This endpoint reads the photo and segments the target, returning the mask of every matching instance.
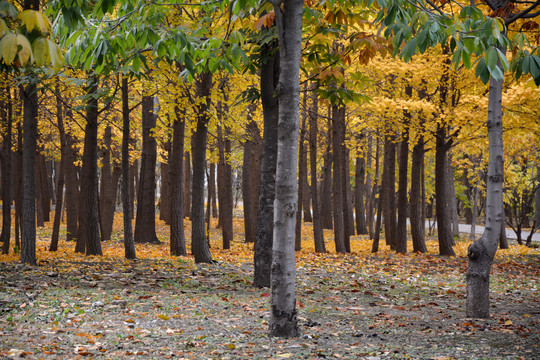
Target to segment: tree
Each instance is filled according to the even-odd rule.
[[[491,11],[487,17],[475,3],[462,7],[458,16],[454,16],[448,3],[437,5],[433,3],[413,2],[406,4],[400,1],[388,1],[377,18],[387,26],[386,35],[394,34],[395,54],[399,53],[405,60],[409,60],[415,52],[423,52],[429,47],[439,43],[443,46],[449,45],[453,54],[452,61],[457,66],[471,67],[471,57],[478,56],[476,63],[476,73],[485,84],[489,81],[489,92],[487,125],[489,144],[489,153],[486,195],[486,225],[484,234],[468,248],[469,266],[467,272],[467,317],[489,317],[489,277],[492,261],[498,247],[503,213],[502,185],[504,177],[503,172],[504,164],[502,114],[502,96],[504,73],[510,66],[506,57],[506,49],[516,47],[516,55],[512,60],[512,69],[518,78],[523,74],[531,74],[536,84],[540,84],[540,57],[530,52],[522,46],[526,40],[523,34],[518,33],[513,39],[507,37],[507,28],[521,19],[529,19],[540,15],[538,8],[539,3],[522,4],[513,1],[495,2],[485,2]]]
[[[300,59],[302,44],[302,16],[303,0],[291,0],[282,2],[273,2],[276,18],[280,52],[280,71],[277,92],[279,108],[278,117],[278,146],[276,176],[276,188],[274,208],[274,239],[272,255],[271,280],[271,310],[270,331],[273,336],[288,337],[298,336],[299,332],[297,321],[297,316],[295,290],[295,259],[294,251],[295,217],[297,209],[297,186],[296,179],[299,119],[299,96],[300,90],[299,79]]]

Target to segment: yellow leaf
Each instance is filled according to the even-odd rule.
[[[231,350],[236,348],[237,347],[233,344],[231,343],[227,345],[228,349],[232,349]]]
[[[16,56],[17,52],[17,36],[14,34],[7,34],[0,42],[0,49],[1,55],[6,65],[11,65]]]
[[[50,59],[49,52],[49,47],[46,39],[42,38],[39,38],[32,42],[32,50],[34,54],[35,60],[37,66],[43,66],[49,63]]]
[[[4,20],[2,19],[0,19],[0,37],[9,32],[9,29],[6,24]]]
[[[163,320],[169,320],[169,317],[166,315],[162,314],[158,314],[157,317]]]
[[[50,28],[50,24],[47,18],[43,14],[38,11],[34,10],[26,10],[19,14],[19,19],[20,17],[22,23],[26,28],[30,32],[36,28],[42,33],[48,33]]]
[[[52,67],[54,71],[59,71],[62,66],[63,66],[64,62],[64,60],[60,49],[57,44],[52,41],[48,39],[47,39],[49,51],[49,56]]]
[[[283,358],[289,358],[293,356],[293,354],[291,353],[283,353],[285,354],[281,354],[277,355],[278,357]]]
[[[513,322],[511,320],[508,320],[503,324],[507,326],[513,325]]]
[[[25,65],[29,60],[33,61],[33,57],[32,50],[31,46],[27,38],[23,35],[19,34],[18,36],[17,34],[17,44],[21,47],[18,53],[19,60],[21,64],[21,65]]]

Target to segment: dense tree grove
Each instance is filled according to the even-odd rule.
[[[210,219],[218,216],[225,250],[239,241],[254,242],[254,286],[271,288],[271,334],[283,337],[298,336],[295,290],[295,250],[299,249],[302,222],[312,222],[315,251],[324,253],[329,240],[334,242],[336,253],[349,253],[357,235],[368,234],[377,252],[380,234],[384,234],[384,244],[399,253],[427,251],[425,220],[436,221],[440,256],[455,256],[454,247],[460,236],[457,223],[483,223],[486,232],[470,246],[467,279],[467,314],[471,317],[489,317],[489,273],[505,224],[517,231],[519,244],[531,245],[532,234],[540,227],[540,35],[540,7],[538,1],[441,1],[361,0],[313,1],[289,0],[204,2],[112,0],[27,1],[0,2],[0,101],[2,232],[2,253],[20,252],[20,262],[36,265],[36,228],[54,222],[50,250],[55,252],[59,242],[73,241],[73,250],[88,255],[102,255],[101,241],[118,241],[111,235],[114,217],[123,215],[125,258],[136,259],[136,244],[169,242],[171,256],[193,256],[196,263],[214,263],[208,239]],[[239,207],[244,209],[245,240],[232,231]],[[171,227],[169,238],[157,238],[156,212]],[[333,240],[324,238],[323,229],[332,228]],[[532,229],[530,237],[522,239],[522,229]],[[55,206],[54,217],[49,218],[51,204]]]

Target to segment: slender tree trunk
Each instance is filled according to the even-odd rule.
[[[183,161],[182,157],[184,153],[185,117],[185,113],[180,108],[178,101],[175,107],[175,118],[173,124],[173,133],[172,154],[170,160],[170,165],[171,171],[170,175],[171,199],[170,204],[171,208],[170,243],[170,255],[175,256],[186,256],[187,254],[185,239],[184,225],[183,186],[184,176]]]
[[[156,172],[157,147],[156,138],[152,135],[152,130],[156,125],[156,116],[153,111],[154,107],[154,97],[145,95],[142,100],[142,121],[143,141],[141,159],[141,166],[139,180],[139,189],[137,195],[137,204],[136,221],[134,235],[134,239],[135,243],[146,243],[159,244],[160,242],[157,237],[155,226],[156,210],[155,212]],[[204,185],[204,177],[202,180]]]
[[[211,164],[210,162],[210,168],[209,173],[210,171],[209,183],[208,187],[209,197],[211,204],[211,215],[214,219],[218,217],[218,212],[216,194],[217,194],[216,187],[216,164],[212,162]]]
[[[24,178],[23,167],[23,150],[24,152],[22,124],[19,122],[17,125],[17,151],[16,156],[17,172],[17,176],[15,198],[15,247],[21,248],[22,229],[23,197],[23,188],[22,183]],[[20,91],[21,100],[22,98],[22,91]]]
[[[65,156],[64,166],[65,172],[65,185],[66,189],[65,194],[66,220],[66,241],[76,240],[78,231],[79,195],[79,180],[77,174],[77,168],[75,164],[75,149],[73,148],[74,142],[73,137],[66,133]]]
[[[36,226],[40,228],[44,227],[44,213],[43,200],[43,196],[42,187],[43,189],[42,180],[42,156],[39,149],[35,156],[35,164],[34,168],[35,182],[35,188],[36,200],[35,198],[36,206]]]
[[[473,190],[473,202],[472,206],[471,223],[470,239],[475,241],[476,237],[476,224],[477,220],[478,204],[479,191],[479,187],[481,183],[481,179],[479,178]]]
[[[276,190],[275,199],[273,261],[271,271],[271,317],[269,322],[271,335],[289,338],[299,335],[297,316],[295,290],[295,258],[294,249],[295,215],[298,207],[296,181],[299,119],[299,75],[302,40],[302,22],[303,0],[291,0],[278,5],[275,9],[280,51],[280,69],[279,82],[277,94],[279,103],[278,150],[276,177]]]
[[[312,91],[311,108],[309,115],[309,136],[310,160],[311,188],[310,186],[313,209],[313,220],[314,242],[316,252],[326,252],[325,244],[323,234],[323,230],[321,217],[321,213],[319,205],[318,185],[317,176],[317,146],[318,128],[317,124],[318,116],[318,99],[316,91]]]
[[[398,218],[396,232],[396,253],[407,253],[407,216],[408,200],[407,196],[408,178],[408,160],[409,162],[408,150],[409,137],[408,130],[408,125],[406,125],[402,133],[402,139],[400,143],[399,174],[399,183],[397,204]]]
[[[355,218],[357,233],[360,234],[366,234],[368,233],[365,216],[364,198],[366,185],[364,184],[365,176],[365,157],[361,155],[356,156],[355,173],[355,189],[354,193],[355,201]]]
[[[0,108],[1,120],[5,125],[5,129],[2,129],[3,136],[2,151],[2,169],[1,173],[2,181],[2,231],[0,235],[0,242],[2,242],[2,254],[9,254],[11,231],[11,218],[12,188],[11,184],[12,176],[12,153],[11,149],[13,120],[12,115],[11,91],[8,82],[7,76],[5,76],[4,81],[3,95],[0,101]]]
[[[383,171],[382,176],[382,187],[381,191],[383,194],[383,212],[385,235],[386,245],[390,246],[393,249],[395,249],[396,243],[396,230],[397,225],[396,216],[395,175],[396,153],[396,145],[394,141],[395,135],[387,135],[385,139]]]
[[[306,125],[307,116],[303,116],[301,123],[300,130],[299,138],[298,155],[299,160],[298,163],[298,204],[300,204],[298,208],[296,216],[295,233],[295,251],[301,251],[302,216],[302,205],[304,202],[304,196],[306,192],[304,187],[305,185],[304,178],[307,178],[307,158],[305,149]],[[304,108],[306,106],[304,101]]]
[[[191,186],[192,181],[191,168],[191,155],[190,151],[185,151],[184,155],[183,166],[184,173],[183,186],[183,203],[184,211],[183,209],[184,217],[191,219]]]
[[[198,99],[200,99],[200,104],[196,106],[196,115],[197,119],[196,130],[194,134],[193,150],[193,175],[192,198],[192,252],[195,258],[195,263],[209,263],[213,262],[206,236],[205,227],[204,190],[206,154],[208,126],[210,118],[209,112],[211,103],[210,94],[212,86],[212,74],[207,72],[200,75],[196,80],[196,94]]]
[[[127,77],[122,77],[122,121],[123,125],[122,136],[122,161],[121,165],[122,177],[121,189],[122,197],[123,217],[124,239],[124,255],[126,259],[136,259],[136,253],[133,236],[133,228],[132,221],[133,205],[131,199],[131,180],[129,155],[130,131],[130,121],[129,98],[128,80]]]
[[[231,148],[230,137],[230,131],[229,127],[225,126],[223,131],[219,125],[217,130],[218,134],[219,157],[218,170],[218,190],[219,222],[222,230],[223,244],[223,249],[229,249],[233,238],[233,197],[232,170],[230,162]]]
[[[379,248],[380,231],[382,222],[382,217],[384,198],[384,192],[381,185],[381,188],[379,192],[379,197],[377,203],[377,213],[374,233],[372,247],[372,251],[370,252],[374,253],[378,252]]]
[[[336,105],[332,105],[332,139],[333,161],[333,211],[334,239],[336,252],[341,253],[347,252],[345,241],[343,206],[343,195],[342,188],[343,184],[342,177],[342,165],[341,157],[342,153],[341,148],[342,140],[340,127],[342,124],[340,120],[340,108]]]
[[[102,171],[100,193],[100,210],[102,225],[102,240],[105,241],[111,239],[116,203],[117,191],[117,187],[120,176],[120,169],[113,162],[113,169],[111,169],[111,154],[112,132],[110,124],[106,127],[103,140],[104,144],[104,148],[102,150]]]
[[[169,177],[170,171],[171,156],[170,143],[166,146],[170,148],[167,150],[168,156],[168,160],[160,163],[161,188],[159,201],[160,205],[159,210],[160,215],[160,220],[164,220],[165,224],[170,225],[171,219],[171,213],[170,215],[171,206],[170,202],[172,198],[170,192],[170,181]]]
[[[502,100],[503,80],[497,80],[490,78],[487,123],[489,147],[489,156],[486,195],[486,219],[485,230],[481,238],[473,243],[469,248],[468,253],[467,287],[466,312],[468,317],[479,318],[488,318],[490,314],[489,281],[491,265],[497,249],[503,220],[503,196],[504,166],[503,139],[502,110]],[[503,71],[499,61],[498,67]]]
[[[437,226],[439,245],[439,249],[440,255],[455,256],[455,253],[452,247],[453,242],[453,238],[451,226],[451,210],[449,202],[449,198],[447,182],[448,173],[447,168],[447,149],[448,145],[445,140],[446,138],[446,126],[439,126],[437,130],[436,143],[435,166],[435,187],[436,209]]]
[[[56,202],[51,242],[49,250],[52,251],[58,251],[59,233],[63,204],[63,195],[65,178],[64,174],[65,164],[65,155],[67,150],[66,145],[66,136],[64,128],[63,115],[62,108],[63,110],[60,88],[59,77],[56,80],[56,96],[57,100],[56,105],[56,113],[60,142],[60,162],[58,168],[55,203]]]
[[[425,150],[424,149],[424,141],[423,136],[420,136],[413,148],[412,153],[411,179],[410,202],[410,213],[411,233],[413,245],[413,251],[424,253],[428,251],[425,243],[425,222],[422,216],[423,177],[422,176]]]
[[[256,239],[258,204],[259,185],[261,170],[261,139],[258,127],[255,121],[249,120],[247,127],[248,132],[247,136],[249,137],[244,144],[244,164],[242,174],[242,193],[244,204],[245,241],[251,243],[255,243]],[[248,117],[252,118],[252,112],[256,110],[253,105],[248,110]]]
[[[333,229],[332,202],[332,157],[332,132],[329,130],[327,132],[327,147],[323,157],[323,176],[321,188],[321,213],[323,229]],[[328,129],[332,127],[332,122],[330,114],[328,117]],[[332,111],[329,108],[328,115]]]
[[[353,207],[353,196],[351,184],[350,169],[350,151],[343,143],[342,147],[343,155],[342,161],[343,160],[342,166],[343,170],[343,178],[344,182],[342,191],[344,192],[343,198],[344,202],[344,220],[346,235],[346,247],[349,253],[350,251],[350,236],[355,236],[355,228]],[[342,138],[345,139],[345,134],[344,132]]]
[[[448,167],[448,172],[447,179],[448,183],[449,199],[448,197],[450,207],[452,226],[452,241],[453,239],[452,245],[455,245],[455,239],[459,237],[459,221],[457,205],[457,201],[455,192],[454,175],[454,170],[452,164],[452,153],[448,151],[448,159],[447,163]]]
[[[87,90],[88,96],[88,101],[86,107],[86,121],[84,147],[83,158],[82,163],[79,221],[77,240],[75,251],[89,255],[102,255],[101,241],[100,237],[98,199],[98,168],[97,164],[98,152],[98,101],[95,96],[98,89],[98,81],[95,75],[92,75],[91,83]]]
[[[257,223],[256,240],[254,250],[254,280],[253,285],[259,287],[270,287],[270,280],[272,257],[275,186],[276,167],[277,161],[278,131],[278,101],[275,91],[279,78],[279,55],[276,42],[261,46],[261,56],[262,60],[260,80],[261,96],[261,101],[263,109],[263,150],[259,191],[259,201]]]

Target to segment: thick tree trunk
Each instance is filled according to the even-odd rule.
[[[272,336],[289,337],[294,337],[299,335],[297,320],[295,289],[295,257],[294,250],[295,216],[298,207],[296,181],[299,117],[299,74],[302,40],[302,20],[303,0],[293,0],[282,3],[275,8],[280,50],[280,71],[277,95],[279,103],[278,150],[276,177],[276,192],[275,199],[273,260],[271,272],[271,305],[270,332]]]
[[[79,208],[79,224],[75,251],[89,255],[102,255],[99,222],[98,195],[98,168],[97,164],[98,152],[98,101],[95,96],[98,89],[97,77],[93,76],[91,83],[87,90],[89,100],[86,106],[86,121],[84,147],[81,176],[81,184]]]
[[[397,228],[396,212],[395,177],[396,151],[396,145],[394,141],[395,137],[394,135],[387,135],[385,139],[384,152],[384,158],[382,178],[382,187],[381,192],[383,195],[383,213],[386,245],[390,246],[393,249],[395,249],[396,243],[396,234]]]
[[[36,228],[35,175],[34,169],[37,146],[37,131],[38,101],[37,88],[35,83],[30,83],[23,88],[21,92],[23,103],[23,132],[24,140],[23,144],[22,199],[21,248],[20,261],[27,264],[36,265]]]
[[[319,204],[317,173],[317,146],[318,128],[317,124],[318,116],[318,99],[316,91],[312,91],[311,108],[309,114],[309,141],[310,153],[311,195],[313,207],[313,221],[314,241],[315,251],[324,253],[326,251],[323,233],[323,229]]]
[[[157,143],[155,138],[152,134],[152,130],[156,125],[156,116],[153,111],[154,107],[154,97],[145,95],[142,100],[142,142],[141,165],[139,180],[139,189],[137,195],[137,206],[134,239],[134,243],[146,243],[159,244],[160,242],[157,237],[155,227],[156,212],[155,208],[156,176]]]
[[[263,111],[263,150],[259,194],[256,240],[254,250],[254,280],[253,285],[259,287],[270,287],[270,280],[272,257],[274,210],[276,166],[278,139],[278,101],[275,91],[279,78],[279,54],[276,48],[278,44],[272,43],[261,46],[261,53],[262,61],[260,78],[261,100]]]
[[[212,74],[207,72],[200,75],[196,80],[196,94],[200,102],[196,107],[196,115],[197,121],[193,144],[193,175],[192,198],[192,252],[195,258],[195,263],[209,263],[213,262],[206,235],[205,226],[204,191],[206,154],[208,125],[210,118],[209,112],[211,103],[210,94],[212,86]]]
[[[121,166],[122,178],[121,189],[123,213],[124,242],[124,255],[126,259],[136,259],[136,253],[133,236],[133,227],[132,223],[133,205],[131,199],[131,180],[129,155],[130,131],[130,121],[129,98],[128,80],[127,77],[122,77],[122,121],[123,125],[122,136],[122,161]]]
[[[183,162],[185,126],[185,113],[180,110],[178,103],[175,107],[175,118],[173,124],[173,134],[172,153],[170,159],[170,183],[171,199],[170,204],[171,208],[170,213],[171,217],[170,232],[170,255],[175,256],[187,256],[185,240],[184,224],[183,187],[184,176]]]
[[[487,125],[489,146],[489,156],[486,195],[486,212],[485,231],[481,238],[473,243],[469,248],[468,256],[466,312],[468,317],[479,318],[488,318],[490,314],[489,283],[491,264],[497,250],[503,221],[503,196],[504,166],[502,111],[502,100],[503,80],[497,80],[490,78]],[[498,67],[502,68],[500,62]]]
[[[422,136],[420,136],[413,148],[412,153],[411,179],[410,200],[410,213],[411,233],[413,245],[413,251],[424,253],[428,251],[425,243],[425,222],[422,216],[423,175],[422,177],[425,150],[424,149],[424,140]]]

